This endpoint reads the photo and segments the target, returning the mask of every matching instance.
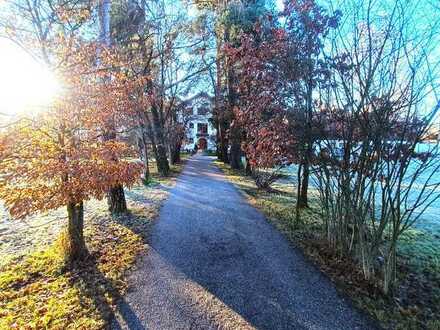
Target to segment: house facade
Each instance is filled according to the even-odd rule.
[[[198,150],[214,151],[216,148],[216,130],[212,122],[213,98],[206,93],[202,92],[185,101],[185,107],[183,119],[185,127],[185,137],[183,143],[183,150],[188,151],[192,151],[197,147]]]

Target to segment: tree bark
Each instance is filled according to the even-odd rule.
[[[112,214],[119,214],[127,212],[127,208],[125,196],[123,187],[122,185],[118,185],[112,188],[111,188],[107,195],[107,199],[109,210]]]
[[[181,145],[182,144],[178,143],[175,145],[171,146],[171,153],[170,158],[171,164],[177,164],[181,162],[180,153],[181,149]]]
[[[228,147],[228,143],[226,137],[226,125],[222,123],[219,124],[220,138],[220,142],[219,140],[220,146],[220,150],[221,160],[225,163],[229,163]]]
[[[216,131],[216,153],[217,159],[221,161],[222,159],[222,157],[220,145],[220,137],[218,125],[217,124]]]
[[[249,161],[248,157],[246,155],[246,161],[245,174],[248,176],[252,176],[252,168]]]
[[[164,135],[159,114],[156,106],[152,106],[151,111],[153,122],[153,126],[156,142],[156,161],[158,172],[163,176],[167,176],[170,170],[168,161],[167,156],[167,152],[165,144],[165,139]]]
[[[231,168],[236,169],[240,169],[241,167],[241,147],[240,142],[233,138],[232,141],[231,145],[230,158],[230,164]]]
[[[222,64],[221,60],[222,42],[222,35],[218,29],[216,29],[216,83],[214,87],[215,93],[215,106],[217,126],[217,153],[218,159],[226,163],[228,162],[227,147],[225,140],[226,131],[224,128],[224,109],[221,105],[220,99],[222,96]]]
[[[237,123],[234,123],[234,108],[238,103],[238,99],[239,97],[235,89],[236,81],[232,65],[227,56],[226,59],[227,88],[228,98],[227,96],[228,104],[228,110],[230,118],[229,133],[229,140],[231,145],[230,154],[230,162],[231,168],[236,169],[241,169],[241,131],[239,127],[237,127]],[[229,28],[225,28],[225,41],[228,42],[230,41],[230,37]]]
[[[163,176],[167,176],[169,173],[169,165],[168,160],[166,154],[166,148],[162,144],[158,145],[157,144],[156,152],[157,150],[157,155],[156,159],[157,169],[160,175]]]
[[[309,175],[309,166],[308,162],[303,164],[303,169],[301,178],[301,185],[300,194],[299,194],[297,203],[299,208],[304,208],[308,207],[308,195]]]
[[[67,230],[68,240],[68,249],[66,252],[66,256],[69,262],[77,261],[83,259],[87,255],[87,251],[83,233],[84,223],[84,218],[83,201],[76,203],[71,202],[67,204],[68,220],[68,226]]]
[[[305,148],[304,150],[302,179],[300,193],[298,197],[298,207],[303,208],[308,207],[308,192],[309,180],[310,164],[312,157],[312,152],[313,138],[312,133],[313,129],[312,125],[313,105],[313,71],[311,53],[309,53],[308,60],[308,70],[306,90],[306,100],[305,129],[304,144]],[[311,44],[310,40],[308,44]]]
[[[144,165],[143,176],[143,180],[147,183],[150,178],[149,164],[148,157],[148,151],[147,140],[146,135],[143,128],[141,133],[142,137],[140,140],[141,144],[141,152],[143,160]]]

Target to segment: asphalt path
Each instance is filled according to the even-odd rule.
[[[372,323],[361,313],[352,306],[348,299],[338,294],[333,284],[279,233],[273,226],[269,224],[261,213],[249,204],[241,194],[212,162],[214,158],[196,154],[189,160],[161,211],[151,235],[151,249],[138,263],[130,278],[130,290],[119,305],[119,313],[112,323],[112,329],[338,329],[374,329]]]

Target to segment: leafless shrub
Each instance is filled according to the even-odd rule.
[[[334,36],[332,47],[332,57],[336,58],[332,88],[322,91],[321,96],[326,104],[322,124],[326,132],[318,147],[315,165],[317,186],[319,190],[326,238],[345,253],[351,255],[360,263],[366,279],[379,272],[383,278],[383,292],[388,293],[396,279],[396,248],[400,236],[420,218],[424,210],[440,197],[440,179],[435,174],[440,168],[438,142],[425,143],[424,138],[432,126],[439,107],[436,92],[437,67],[431,55],[435,41],[438,22],[431,28],[416,33],[410,30],[414,22],[407,5],[395,0],[390,8],[388,2],[382,6],[371,0],[361,5],[347,2],[345,12],[349,17]]]
[[[271,169],[264,169],[258,168],[253,170],[252,175],[258,188],[261,189],[266,190],[270,190],[272,184],[282,177],[281,168],[277,167],[279,168]]]

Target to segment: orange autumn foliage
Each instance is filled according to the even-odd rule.
[[[48,109],[32,118],[24,118],[11,125],[0,134],[0,198],[14,217],[20,218],[39,211],[45,211],[92,198],[102,199],[109,189],[117,185],[131,186],[138,180],[142,166],[139,162],[131,160],[136,154],[134,149],[123,141],[116,139],[103,139],[106,123],[121,123],[124,116],[124,109],[132,102],[130,92],[134,84],[118,69],[123,63],[109,53],[99,53],[100,61],[95,60],[98,53],[94,44],[85,45],[79,43],[74,47],[66,46],[58,54],[64,61],[59,72],[63,79],[63,92]]]

